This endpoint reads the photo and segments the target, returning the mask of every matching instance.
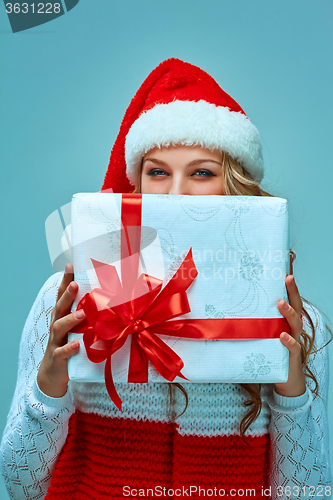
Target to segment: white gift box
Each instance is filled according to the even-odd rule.
[[[184,257],[191,247],[198,275],[187,291],[191,312],[175,319],[242,318],[283,318],[276,307],[279,299],[288,300],[285,284],[285,277],[289,272],[289,225],[287,200],[275,197],[158,195],[142,195],[141,251],[139,273],[143,272],[167,282],[179,267]],[[289,358],[288,351],[277,338],[222,340],[197,340],[162,335],[158,336],[179,355],[184,363],[182,374],[192,382],[276,383],[287,381]],[[74,311],[80,299],[93,289],[100,287],[91,259],[115,266],[121,280],[120,240],[122,195],[114,193],[75,194],[72,201],[72,256],[76,281],[79,286],[79,292],[73,307]],[[69,375],[71,379],[104,383],[104,363],[94,363],[88,360],[81,334],[71,333],[68,340],[78,339],[81,343],[80,352],[69,360]],[[127,382],[131,340],[131,333],[124,346],[112,356],[112,370],[114,382]],[[149,381],[167,382],[158,372],[149,361]],[[176,377],[173,382],[187,383],[183,378]]]

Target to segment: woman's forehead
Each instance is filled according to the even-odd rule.
[[[167,146],[155,147],[151,149],[144,155],[143,160],[146,160],[152,158],[164,160],[178,158],[188,159],[190,161],[194,159],[205,159],[209,160],[222,161],[222,152],[218,150],[210,150],[199,145],[184,145],[181,144],[177,145],[173,145]]]

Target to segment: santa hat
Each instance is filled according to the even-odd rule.
[[[179,144],[186,145],[199,145],[209,149],[227,152],[242,165],[251,175],[253,179],[259,182],[263,176],[263,164],[260,135],[257,129],[251,122],[237,102],[224,92],[211,76],[196,66],[172,57],[162,62],[150,73],[133,98],[123,118],[118,136],[113,147],[102,190],[111,189],[115,192],[131,192],[139,184],[141,161],[144,155],[152,148]]]

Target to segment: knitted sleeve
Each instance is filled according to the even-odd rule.
[[[315,387],[314,382],[307,378],[307,390],[305,394],[297,398],[283,397],[274,392],[268,402],[272,413],[270,428],[271,442],[270,484],[273,494],[272,499],[294,500],[299,499],[306,500],[313,497],[327,500],[331,497],[332,484],[329,459],[329,446],[327,406],[329,371],[328,349],[326,345],[330,338],[322,316],[316,309],[306,303],[305,305],[315,327],[315,343],[309,359],[309,368],[316,377],[318,384],[318,396],[314,395],[310,389]],[[304,317],[304,328],[310,335],[311,329],[308,320]]]
[[[65,442],[68,431],[68,420],[73,411],[72,397],[69,391],[61,398],[52,398],[45,395],[39,390],[36,380],[37,373],[46,348],[48,340],[51,312],[55,305],[58,288],[62,278],[62,273],[57,273],[49,278],[40,291],[27,319],[23,332],[20,345],[18,375],[14,396],[3,435],[0,450],[0,464],[6,487],[10,498],[17,500],[43,499],[46,494],[52,474],[56,459]]]

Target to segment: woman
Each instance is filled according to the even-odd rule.
[[[330,498],[330,473],[327,448],[328,439],[326,406],[328,369],[327,332],[321,314],[301,298],[292,275],[285,277],[290,306],[280,300],[277,307],[290,326],[291,335],[281,332],[280,341],[289,349],[289,377],[287,383],[257,385],[253,384],[186,384],[185,388],[176,384],[115,384],[123,402],[122,413],[111,403],[103,384],[69,383],[67,361],[80,349],[77,341],[67,342],[67,333],[82,322],[84,312],[69,313],[78,290],[72,266],[68,263],[64,277],[59,273],[51,277],[41,289],[24,328],[21,345],[18,383],[1,446],[3,472],[10,497],[17,499],[112,499],[127,497],[198,498],[212,496],[266,498]],[[221,89],[213,79],[199,68],[174,58],[160,64],[145,80],[126,111],[111,157],[103,188],[115,191],[183,195],[238,195],[271,196],[258,186],[264,174],[259,133],[236,102]]]

